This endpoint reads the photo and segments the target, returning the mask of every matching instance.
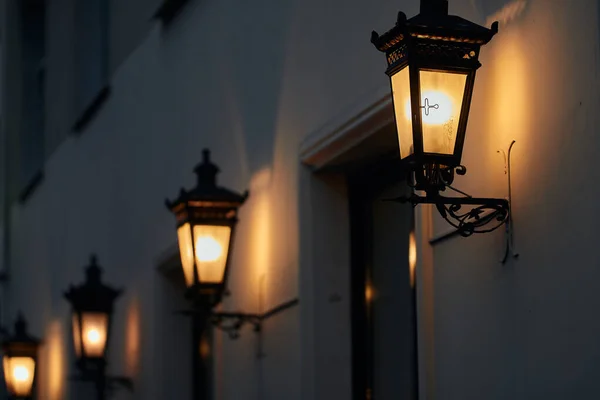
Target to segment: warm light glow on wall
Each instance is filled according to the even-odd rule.
[[[140,313],[141,315],[139,300],[135,295],[129,305],[127,316],[126,329],[126,368],[129,376],[136,376],[138,372],[140,355],[140,337],[141,328]]]
[[[254,283],[252,287],[254,290],[246,291],[252,298],[247,299],[249,304],[255,304],[258,310],[263,311],[267,301],[266,296],[267,291],[266,282],[268,271],[271,261],[273,241],[272,228],[272,205],[270,196],[271,190],[271,170],[266,168],[257,172],[252,178],[250,184],[250,189],[251,195],[249,199],[252,212],[247,214],[249,230],[245,239],[245,243],[250,247],[247,248],[250,262],[248,265],[252,267],[253,279]],[[243,273],[238,270],[237,274]]]
[[[65,370],[64,363],[65,365],[63,327],[60,321],[54,321],[50,324],[46,338],[46,345],[43,347],[47,356],[47,361],[43,363],[46,367],[41,371],[47,373],[48,400],[60,400],[64,398],[64,390]]]
[[[485,114],[488,132],[485,136],[487,140],[487,154],[494,154],[501,149],[506,151],[512,140],[517,140],[520,147],[525,147],[530,139],[532,106],[531,99],[536,97],[531,91],[531,80],[528,66],[530,62],[528,52],[523,46],[519,31],[509,30],[504,33],[494,45],[493,52],[494,57],[485,61],[489,71],[485,83],[485,90],[475,99],[486,106],[479,109]],[[502,159],[485,157],[481,160],[483,169],[503,169]]]
[[[414,232],[411,232],[409,236],[409,244],[408,259],[409,263],[410,283],[411,287],[414,287],[415,283],[416,270],[417,258],[417,248],[415,236]]]
[[[200,343],[199,351],[202,357],[204,358],[208,358],[210,355],[211,351],[209,342],[206,337],[203,337]]]
[[[373,301],[374,297],[374,290],[373,286],[369,283],[365,286],[365,299],[367,303],[369,303]]]

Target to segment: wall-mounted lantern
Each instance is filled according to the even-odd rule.
[[[197,176],[197,186],[189,192],[182,188],[179,197],[172,202],[166,200],[166,205],[175,215],[177,222],[177,235],[182,266],[189,297],[204,296],[212,303],[220,302],[226,283],[228,273],[229,257],[231,251],[239,207],[245,202],[248,192],[242,195],[216,185],[216,178],[219,168],[210,161],[210,153],[207,149],[203,151],[203,162],[196,167],[194,171]]]
[[[388,67],[386,73],[390,77],[393,102],[401,157],[414,179],[414,188],[425,192],[425,197],[414,194],[409,198],[396,199],[403,202],[435,204],[442,216],[465,236],[478,232],[489,232],[508,221],[509,205],[507,200],[465,197],[442,197],[439,192],[451,187],[455,174],[464,175],[467,169],[460,165],[476,72],[481,65],[479,61],[480,48],[489,42],[498,31],[497,21],[489,29],[459,17],[448,14],[448,0],[421,0],[421,13],[407,21],[406,15],[400,11],[395,26],[382,36],[373,31],[371,39],[376,48],[386,54]],[[461,212],[461,205],[476,206],[467,212]],[[485,226],[492,221],[497,223],[491,228]]]
[[[33,397],[34,384],[36,375],[36,369],[38,350],[40,344],[40,340],[31,336],[27,332],[27,326],[26,322],[21,314],[19,314],[15,326],[14,334],[5,339],[2,344],[4,354],[3,357],[3,365],[5,382],[8,393],[13,399],[28,399]]]
[[[109,344],[114,303],[117,298],[122,292],[104,284],[101,279],[102,269],[97,265],[97,256],[91,255],[90,264],[86,269],[86,281],[77,286],[72,286],[63,294],[72,306],[72,331],[74,348],[77,359],[77,366],[82,375],[78,380],[92,381],[96,384],[97,398],[100,400],[106,397],[107,386],[111,387],[113,383],[119,383],[131,389],[131,382],[128,378],[120,377],[106,377],[106,352]]]
[[[182,188],[178,198],[173,201],[166,200],[166,206],[175,216],[177,224],[177,235],[182,268],[187,288],[186,297],[192,302],[192,310],[183,313],[192,317],[192,367],[192,399],[197,400],[205,398],[205,386],[201,379],[200,371],[203,367],[200,351],[200,346],[203,333],[210,323],[226,332],[234,339],[238,337],[241,327],[246,323],[253,325],[255,331],[259,332],[263,320],[298,303],[297,299],[282,304],[263,314],[255,314],[220,312],[213,312],[214,307],[219,304],[226,289],[229,262],[233,241],[238,211],[248,197],[248,192],[240,194],[217,185],[216,176],[220,169],[210,161],[210,151],[205,149],[203,153],[203,161],[194,170],[197,176],[197,186],[189,191]]]

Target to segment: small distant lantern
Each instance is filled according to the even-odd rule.
[[[218,302],[224,290],[228,273],[228,266],[239,207],[245,202],[249,192],[240,194],[217,185],[216,176],[220,169],[210,161],[210,151],[205,149],[203,153],[203,161],[194,170],[197,176],[197,186],[188,192],[182,188],[179,197],[173,201],[166,200],[167,207],[175,215],[177,223],[177,234],[182,267],[188,292],[207,296]]]
[[[102,366],[105,362],[106,350],[109,342],[111,322],[114,302],[122,292],[112,288],[102,283],[101,278],[102,269],[98,266],[96,256],[92,254],[90,264],[86,270],[86,281],[78,286],[71,286],[65,294],[65,298],[72,304],[72,327],[74,346],[79,366],[85,369],[91,366],[90,364],[98,364]]]
[[[386,73],[390,78],[401,159],[411,166],[416,175],[418,189],[427,190],[425,180],[431,181],[437,178],[429,176],[440,166],[444,169],[452,169],[460,165],[476,72],[480,66],[479,57],[481,46],[487,44],[498,31],[498,22],[489,29],[454,15],[448,15],[448,0],[421,0],[421,13],[407,21],[405,13],[399,13],[396,25],[386,33],[380,36],[373,31],[371,40],[378,50],[386,53],[388,67]]]
[[[10,396],[15,399],[27,399],[32,397],[35,379],[38,349],[40,345],[40,340],[28,335],[26,322],[20,313],[14,327],[15,328],[14,335],[3,342],[3,362],[4,376],[7,390]]]

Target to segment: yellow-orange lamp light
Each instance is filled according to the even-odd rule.
[[[101,278],[101,270],[97,263],[97,257],[92,254],[90,264],[86,269],[86,281],[79,286],[71,286],[65,294],[66,299],[72,304],[72,329],[74,349],[77,357],[79,368],[86,370],[93,364],[104,366],[107,347],[109,342],[111,322],[114,302],[121,292],[102,283]]]
[[[31,398],[33,394],[36,374],[36,369],[38,349],[40,344],[39,340],[28,335],[26,322],[21,314],[20,314],[15,324],[15,330],[14,335],[3,342],[3,361],[4,377],[7,390],[9,394],[12,398],[23,399]]]
[[[437,173],[440,168],[450,170],[460,166],[476,71],[481,65],[479,61],[480,48],[491,40],[498,30],[497,22],[489,29],[454,15],[448,15],[448,0],[421,0],[421,13],[407,20],[406,15],[400,12],[395,26],[382,36],[373,31],[371,39],[376,48],[386,54],[388,66],[386,73],[390,78],[396,125],[401,158],[415,174],[417,189],[428,190],[429,183],[441,180]]]
[[[489,42],[498,31],[498,22],[493,23],[490,29],[448,13],[448,0],[421,0],[420,13],[409,20],[401,11],[394,27],[382,35],[372,31],[371,41],[379,51],[385,52],[388,66],[386,73],[389,77],[399,145],[400,158],[407,173],[407,182],[414,190],[424,192],[424,196],[415,192],[408,196],[401,196],[392,200],[400,203],[423,204],[434,204],[441,216],[463,236],[494,231],[509,221],[510,205],[508,200],[497,198],[476,198],[452,187],[455,175],[466,175],[466,166],[460,165],[475,81],[476,72],[481,66],[479,59],[481,47]],[[447,189],[459,191],[465,197],[447,197],[440,194]]]
[[[166,204],[176,217],[177,223],[177,236],[184,279],[190,295],[206,295],[213,298],[213,302],[218,302],[225,288],[233,236],[237,220],[238,209],[246,200],[248,193],[242,194],[217,186],[216,178],[219,168],[211,162],[209,150],[203,150],[203,161],[194,170],[197,176],[197,186],[189,192],[182,188],[178,198],[172,202],[167,199]]]

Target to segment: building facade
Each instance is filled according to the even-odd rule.
[[[259,335],[245,325],[236,341],[216,329],[204,354],[211,367],[211,398],[227,400],[410,399],[532,399],[593,398],[599,395],[600,324],[593,310],[600,302],[600,261],[595,246],[598,206],[594,162],[599,153],[600,3],[594,0],[450,0],[450,12],[487,26],[498,19],[501,31],[482,51],[462,160],[470,172],[454,184],[474,196],[506,198],[509,189],[503,152],[515,140],[511,169],[515,256],[503,264],[505,232],[442,239],[450,229],[431,206],[413,207],[380,201],[408,192],[400,166],[390,91],[383,56],[369,42],[370,30],[384,31],[394,23],[399,9],[411,16],[419,12],[418,0],[345,1],[135,0],[3,0],[2,6],[3,260],[1,324],[7,326],[21,309],[30,322],[30,332],[43,338],[37,375],[37,399],[93,399],[90,385],[68,379],[75,374],[69,305],[62,295],[70,284],[82,281],[90,253],[97,254],[106,281],[125,290],[116,304],[109,354],[109,374],[132,377],[134,392],[117,391],[117,399],[166,399],[191,397],[190,321],[176,312],[186,309],[174,219],[163,203],[194,183],[193,169],[207,147],[220,168],[219,184],[251,195],[240,211],[226,297],[218,309],[260,314],[296,298],[299,304],[264,321]]]

